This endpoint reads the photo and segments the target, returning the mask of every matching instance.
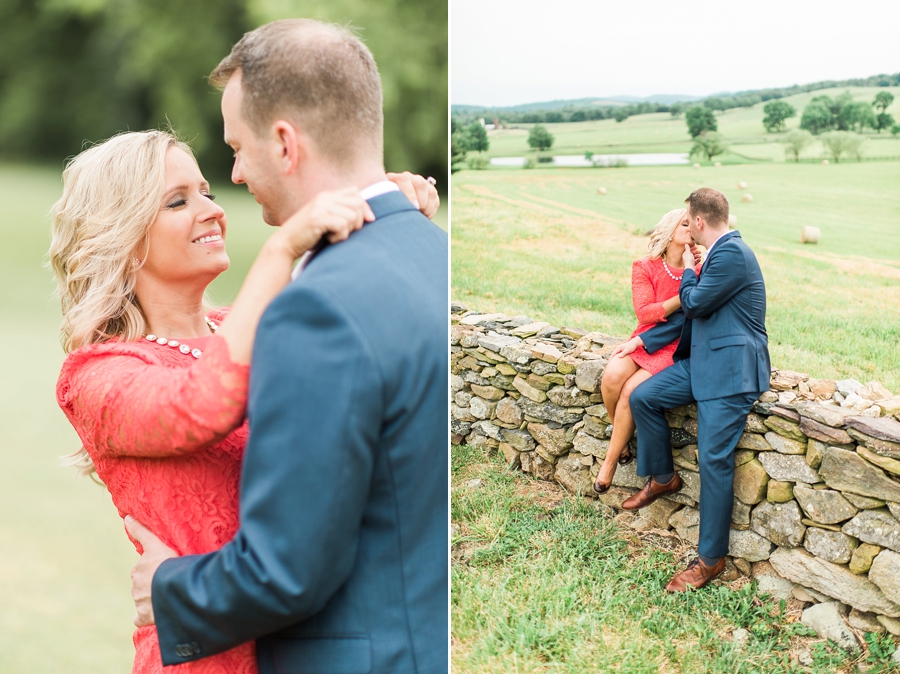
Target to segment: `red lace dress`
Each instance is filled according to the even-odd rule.
[[[225,339],[212,335],[183,342],[202,351],[200,359],[170,347],[148,342],[114,342],[85,346],[71,353],[64,362],[57,386],[57,400],[93,460],[98,476],[103,480],[121,517],[131,514],[181,555],[206,553],[224,546],[238,530],[238,496],[241,462],[249,429],[244,421],[249,367],[231,363]],[[255,644],[250,642],[220,654],[163,669],[155,627],[137,628],[133,638],[136,651],[133,674],[257,674]],[[225,314],[213,311],[209,317],[219,321]],[[142,547],[131,539],[140,554]]]
[[[633,337],[649,329],[658,323],[666,321],[663,302],[677,295],[680,287],[680,279],[683,270],[669,267],[671,272],[678,280],[673,279],[666,272],[661,258],[643,258],[634,262],[632,268],[632,291],[634,308],[639,324],[631,336]],[[673,364],[673,355],[679,341],[675,341],[650,355],[642,345],[630,354],[634,362],[642,368],[654,374]]]

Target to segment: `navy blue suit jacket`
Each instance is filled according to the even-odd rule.
[[[679,338],[679,344],[674,355],[676,362],[690,357],[692,394],[696,400],[709,400],[742,393],[762,392],[769,389],[770,365],[765,324],[766,300],[764,280],[754,253],[744,242],[737,230],[725,234],[716,242],[704,263],[699,278],[693,269],[685,269],[679,291],[682,309],[672,314],[668,321],[640,334],[649,353]]]
[[[261,673],[446,673],[448,656],[448,448],[446,440],[449,366],[447,352],[448,236],[415,209],[405,197],[395,191],[369,200],[377,219],[339,245],[326,247],[268,308],[261,321],[253,353],[248,410],[251,431],[243,468],[240,510],[241,526],[233,541],[215,553],[167,560],[153,578],[153,604],[164,665],[187,662],[256,638]]]

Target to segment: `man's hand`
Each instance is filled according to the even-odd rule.
[[[440,205],[440,198],[434,184],[434,179],[427,179],[419,175],[408,172],[401,173],[387,173],[387,178],[398,186],[403,194],[425,215],[429,218],[433,218]]]
[[[632,353],[639,347],[643,346],[643,342],[639,336],[635,336],[629,340],[615,347],[610,356],[610,360],[614,357],[624,358]]]
[[[148,529],[128,514],[125,518],[125,525],[126,529],[133,539],[140,543],[144,551],[131,573],[132,583],[132,595],[137,611],[134,623],[137,627],[147,626],[155,624],[151,597],[152,579],[157,569],[165,560],[177,557],[177,553],[166,545]]]

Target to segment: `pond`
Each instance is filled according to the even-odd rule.
[[[647,153],[645,154],[594,154],[591,160],[587,160],[584,155],[572,155],[552,156],[553,162],[538,164],[538,166],[583,167],[597,166],[595,167],[619,166],[623,165],[632,166],[681,165],[690,164],[688,153]],[[508,167],[521,167],[525,161],[525,157],[501,157],[491,159],[489,163],[493,166]]]

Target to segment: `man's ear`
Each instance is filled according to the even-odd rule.
[[[299,163],[303,161],[309,153],[306,145],[308,140],[306,136],[298,131],[292,124],[284,120],[279,120],[274,123],[273,128],[275,143],[275,150],[278,155],[276,159],[285,175],[290,175],[295,171]]]

